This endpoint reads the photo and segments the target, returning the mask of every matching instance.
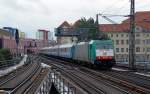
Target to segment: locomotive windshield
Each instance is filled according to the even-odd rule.
[[[113,49],[113,45],[109,44],[99,44],[101,45],[96,45],[96,49]]]

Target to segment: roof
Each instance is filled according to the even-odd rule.
[[[135,15],[135,21],[136,23],[143,22],[150,22],[150,11],[139,11],[141,12],[136,12]],[[130,18],[129,18],[125,20],[124,19],[123,23],[129,23],[130,22]]]
[[[10,36],[11,34],[5,30],[4,29],[0,29],[0,35]]]
[[[105,32],[115,32],[128,31],[129,29],[129,24],[102,24],[99,26],[99,30]]]
[[[38,31],[45,32],[49,32],[49,30],[42,29],[38,29]]]
[[[129,31],[130,25],[130,18],[129,18],[125,20],[120,24],[101,24],[99,25],[99,29],[104,32],[116,32]],[[140,12],[136,12],[135,15],[135,22],[136,26],[139,26],[145,29],[150,29],[150,11],[142,11]]]
[[[80,20],[77,20],[73,25],[73,27],[77,27],[80,23]]]
[[[67,27],[68,28],[73,27],[66,21],[65,21],[58,27],[60,28]]]

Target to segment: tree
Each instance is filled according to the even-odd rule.
[[[106,34],[103,33],[99,31],[99,28],[96,22],[96,20],[95,22],[93,18],[86,19],[84,16],[83,18],[82,18],[75,24],[75,28],[78,29],[79,29],[83,32],[81,34],[78,38],[79,41],[84,41],[97,40],[102,39],[100,40],[105,39],[109,39]]]
[[[7,60],[11,60],[12,58],[12,56],[9,50],[7,49],[0,49],[0,61]]]

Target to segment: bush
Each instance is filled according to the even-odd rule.
[[[7,49],[0,49],[0,61],[7,60],[11,60],[12,58],[12,56],[9,50]]]

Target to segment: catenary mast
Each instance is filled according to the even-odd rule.
[[[136,69],[135,64],[135,0],[131,0],[130,16],[130,25],[129,38],[129,65],[130,69],[135,70]]]

